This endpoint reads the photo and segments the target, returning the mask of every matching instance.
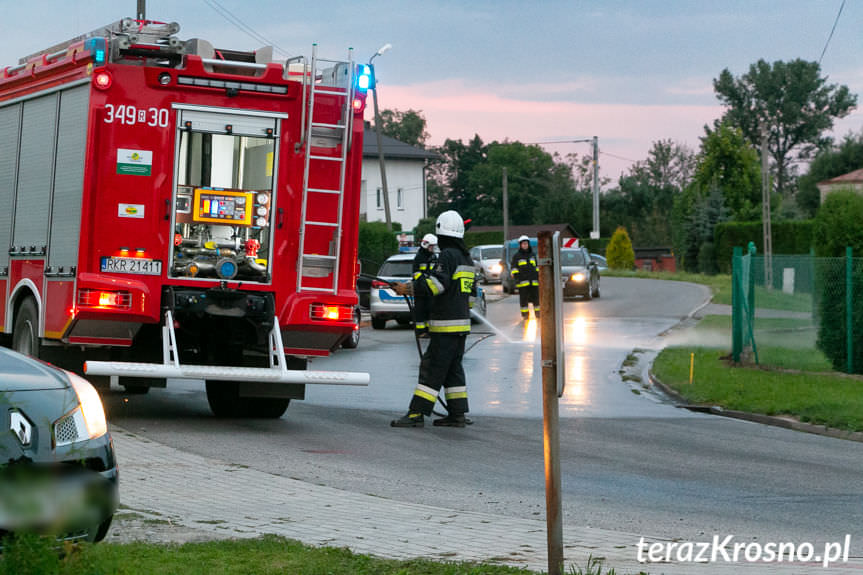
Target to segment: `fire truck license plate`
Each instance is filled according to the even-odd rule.
[[[101,257],[101,271],[104,272],[133,274],[152,275],[161,275],[162,267],[162,262],[158,260],[139,258],[109,257]]]

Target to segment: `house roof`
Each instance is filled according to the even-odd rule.
[[[818,185],[836,185],[856,183],[863,183],[863,168],[862,168],[824,181],[818,182]]]
[[[536,237],[540,231],[560,232],[562,237],[569,238],[580,238],[579,234],[568,223],[560,223],[558,224],[526,225],[512,225],[507,228],[511,239],[516,238],[522,235],[526,235],[530,237]],[[470,232],[503,232],[503,226],[470,226],[467,231]]]
[[[409,145],[388,136],[382,134],[382,148],[385,158],[415,159],[420,160],[436,159],[440,156],[433,152],[417,147]],[[378,157],[377,136],[375,130],[367,126],[364,128],[363,145],[363,157]]]

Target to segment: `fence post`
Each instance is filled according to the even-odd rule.
[[[742,280],[741,276],[742,252],[742,247],[733,247],[732,270],[732,341],[733,345],[732,354],[733,360],[736,364],[740,362],[743,343],[743,303]]]
[[[852,247],[848,246],[846,248],[846,339],[847,371],[849,374],[853,373],[853,251]]]

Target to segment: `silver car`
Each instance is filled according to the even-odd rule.
[[[412,277],[412,265],[415,254],[411,253],[391,255],[379,269],[377,277],[371,284],[370,293],[370,305],[371,321],[373,329],[384,329],[388,320],[395,319],[399,325],[409,325],[413,319],[411,310],[413,303],[412,298],[409,304],[405,297],[397,294],[391,289],[390,284],[410,281]],[[477,286],[477,297],[471,297],[471,308],[481,316],[486,316],[487,306],[486,297],[483,289]],[[472,323],[478,323],[477,319],[472,316]]]
[[[470,251],[470,256],[475,265],[477,277],[477,281],[484,284],[491,283],[500,283],[504,268],[501,262],[503,258],[503,245],[499,244],[473,246]]]
[[[570,298],[581,296],[588,301],[594,297],[600,297],[600,275],[597,265],[591,258],[586,248],[561,248],[561,271],[564,293],[564,298]]]

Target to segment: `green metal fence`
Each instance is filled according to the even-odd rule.
[[[744,256],[742,248],[735,248],[732,261],[732,357],[735,362],[751,362],[773,366],[806,369],[832,369],[853,373],[863,373],[863,258],[854,258],[850,247],[845,257],[817,258],[811,255],[775,255],[768,259],[755,253],[752,247]]]

